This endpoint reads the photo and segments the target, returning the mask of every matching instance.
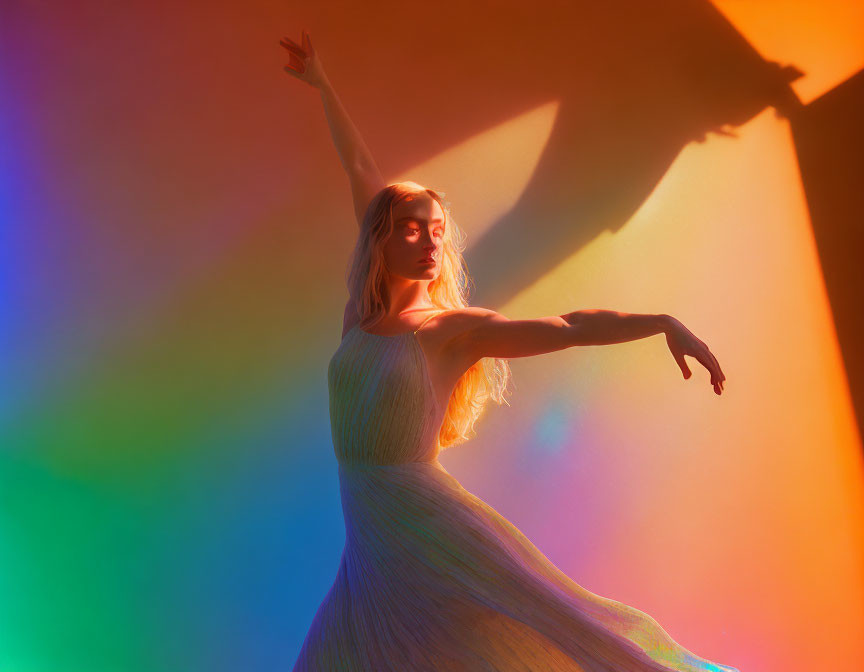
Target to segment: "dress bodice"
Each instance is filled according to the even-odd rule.
[[[332,436],[335,454],[340,465],[388,465],[436,460],[438,451],[437,437],[443,418],[440,414],[425,355],[417,339],[416,330],[390,336],[371,334],[354,326],[345,336],[330,361],[328,368],[328,385]]]

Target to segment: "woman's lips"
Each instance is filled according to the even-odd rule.
[[[428,257],[424,259],[422,259],[417,263],[436,263],[434,258],[430,257]]]

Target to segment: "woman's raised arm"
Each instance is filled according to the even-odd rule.
[[[279,42],[289,53],[290,62],[284,69],[291,75],[319,89],[332,138],[341,162],[350,180],[356,218],[359,225],[371,200],[386,184],[374,160],[359,131],[350,118],[327,77],[320,59],[311,42],[311,38],[304,29],[302,33],[302,44],[298,44],[286,36]]]

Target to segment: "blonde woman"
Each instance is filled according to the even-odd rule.
[[[462,258],[464,239],[441,192],[410,182],[387,184],[329,82],[305,29],[300,44],[286,37],[280,42],[290,55],[286,72],[319,90],[336,149],[350,179],[359,231],[348,274],[349,298],[345,307],[342,339],[328,368],[331,420],[347,539],[336,577],[315,615],[295,664],[295,671],[602,671],[738,671],[703,659],[680,646],[647,613],[585,590],[557,568],[515,526],[459,484],[437,461],[440,451],[469,439],[488,399],[503,403],[509,377],[508,358],[539,355],[578,345],[618,343],[662,333],[686,379],[692,375],[683,357],[690,354],[709,370],[715,393],[722,394],[725,377],[707,346],[672,317],[590,310],[528,320],[510,320],[495,311],[468,305],[468,277]]]

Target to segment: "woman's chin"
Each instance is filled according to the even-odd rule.
[[[437,266],[429,266],[431,267],[423,268],[419,269],[415,274],[412,274],[411,279],[420,280],[430,280],[435,278],[438,276],[439,270]]]
[[[418,272],[410,274],[397,274],[391,272],[391,276],[402,280],[415,281],[428,281],[433,280],[438,277],[438,268],[431,268],[429,269],[423,269]]]

